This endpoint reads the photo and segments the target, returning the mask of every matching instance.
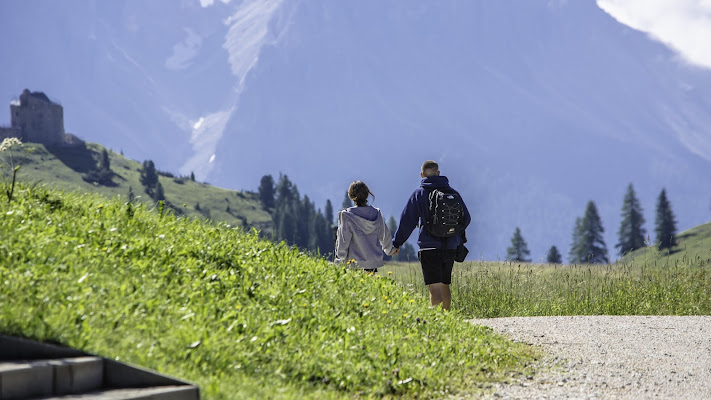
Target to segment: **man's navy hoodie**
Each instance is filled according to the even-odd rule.
[[[432,237],[424,226],[424,223],[427,217],[429,208],[428,189],[452,190],[447,177],[437,175],[422,179],[420,188],[416,189],[410,197],[401,215],[400,222],[397,231],[393,240],[393,246],[399,248],[406,242],[415,228],[419,226],[419,230],[418,244],[420,249],[428,249],[432,248],[439,249],[443,248],[450,249],[456,249],[461,242],[461,237],[457,236],[446,238]],[[464,209],[465,228],[469,225],[471,218],[467,208],[463,203]]]

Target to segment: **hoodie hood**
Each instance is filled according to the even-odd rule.
[[[351,207],[343,211],[342,215],[344,218],[348,218],[357,228],[366,234],[370,234],[376,230],[380,224],[381,214],[378,209],[371,206],[366,206],[362,207]]]
[[[421,187],[425,189],[443,189],[450,188],[449,182],[447,176],[436,175],[428,177],[422,179],[421,183]]]

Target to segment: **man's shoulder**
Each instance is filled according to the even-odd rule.
[[[411,197],[412,198],[414,199],[420,197],[425,191],[426,193],[426,189],[422,187],[418,187],[412,192]]]

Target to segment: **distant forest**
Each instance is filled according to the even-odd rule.
[[[306,250],[317,252],[328,259],[333,259],[337,227],[334,223],[334,209],[331,200],[327,199],[323,209],[317,208],[315,204],[307,195],[301,196],[297,187],[286,175],[281,173],[277,182],[271,175],[265,175],[261,179],[258,191],[262,207],[272,215],[273,227],[271,239],[277,241],[282,241]],[[407,242],[401,249],[400,255],[394,257],[396,261],[416,260],[414,247]],[[392,235],[397,228],[395,219],[391,215],[388,224]],[[342,210],[353,205],[346,193],[342,205]],[[391,260],[386,255],[385,260]]]

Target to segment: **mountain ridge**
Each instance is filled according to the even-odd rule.
[[[707,184],[711,164],[710,101],[711,71],[682,64],[674,53],[645,34],[622,25],[592,1],[450,1],[434,5],[420,0],[401,4],[366,1],[354,5],[314,1],[276,2],[254,0],[206,7],[193,3],[154,2],[146,10],[128,1],[76,9],[53,6],[38,14],[28,5],[3,5],[2,32],[9,35],[31,20],[43,32],[49,32],[47,42],[21,38],[0,51],[0,66],[7,74],[0,84],[3,93],[19,93],[12,81],[57,95],[74,115],[67,115],[68,128],[89,140],[124,149],[134,159],[153,159],[170,170],[195,171],[199,178],[229,188],[257,188],[259,175],[286,173],[319,205],[330,199],[338,204],[351,180],[365,180],[376,195],[375,205],[397,218],[409,194],[419,183],[418,168],[425,159],[436,159],[476,213],[470,237],[472,253],[491,260],[504,254],[514,228],[519,225],[535,260],[554,244],[565,254],[575,221],[589,199],[596,201],[605,227],[607,248],[612,253],[624,188],[631,181],[639,194],[647,221],[652,221],[654,199],[665,186],[682,230],[707,219],[711,192]],[[243,42],[228,39],[232,28],[245,33]],[[79,22],[67,28],[58,22],[57,15]],[[243,54],[237,74],[231,61],[238,54]],[[23,52],[22,44],[48,52]],[[22,68],[9,60],[21,54]],[[42,65],[58,65],[50,74]]]

